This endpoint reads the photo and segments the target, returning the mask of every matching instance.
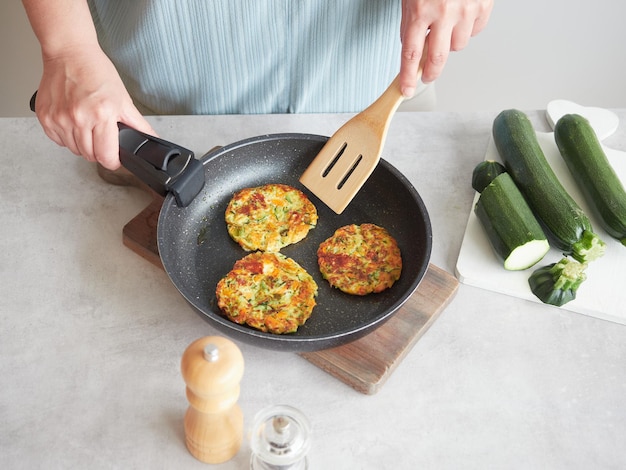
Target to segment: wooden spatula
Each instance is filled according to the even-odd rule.
[[[341,214],[363,185],[378,164],[392,117],[404,98],[399,87],[399,79],[397,75],[384,93],[371,105],[344,124],[329,140],[301,176],[299,181],[336,213]],[[418,73],[421,78],[421,64]]]

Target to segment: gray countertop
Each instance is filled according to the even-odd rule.
[[[140,189],[107,185],[96,173],[95,167],[48,140],[35,118],[0,118],[0,141],[3,147],[0,222],[0,468],[207,468],[189,454],[184,444],[183,417],[188,404],[179,364],[186,346],[200,337],[219,333],[190,309],[164,273],[122,245],[122,227],[150,201]],[[416,345],[376,395],[362,395],[297,355],[239,344],[246,362],[239,401],[248,427],[259,409],[278,402],[295,406],[307,415],[313,425],[312,469],[345,469],[624,468],[626,461],[626,326],[461,284],[453,301]],[[432,263],[453,274],[474,194],[469,183],[472,167],[484,157],[494,113],[397,113],[392,123],[383,157],[405,174],[419,191],[429,211],[433,228]],[[162,137],[193,149],[198,156],[214,146],[268,133],[298,132],[331,135],[349,115],[276,115],[256,116],[152,117],[151,122]],[[605,143],[626,151],[626,110],[616,110],[623,124]],[[214,468],[241,469],[248,465],[249,446],[246,441],[234,459]],[[528,112],[538,128],[548,128],[541,112]]]

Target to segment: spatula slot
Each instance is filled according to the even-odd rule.
[[[327,166],[322,174],[323,179],[324,178],[328,176],[332,169],[341,157],[345,150],[347,146],[347,143],[343,143],[343,144],[335,156],[330,162],[328,166]]]
[[[344,177],[342,178],[337,187],[338,190],[342,189],[342,188],[352,174],[356,169],[363,158],[363,156],[359,155],[357,159]]]

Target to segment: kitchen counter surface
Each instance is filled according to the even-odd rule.
[[[98,177],[95,167],[48,140],[35,118],[4,118],[0,120],[0,139],[3,149],[0,220],[0,468],[8,469],[208,468],[186,451],[182,421],[188,404],[179,365],[184,350],[194,339],[218,333],[188,306],[163,272],[122,245],[122,227],[148,204],[149,196],[136,188],[112,186]],[[362,395],[296,354],[265,350],[239,343],[246,363],[239,401],[248,427],[257,411],[268,405],[283,403],[298,407],[313,423],[310,469],[530,469],[619,469],[626,464],[626,326],[460,284],[455,298],[375,395]],[[474,194],[469,182],[473,166],[484,157],[494,113],[398,113],[392,122],[383,156],[409,178],[427,204],[433,228],[432,263],[453,274]],[[162,137],[192,149],[199,156],[212,147],[260,134],[294,132],[331,135],[350,115],[275,115],[257,116],[151,117],[151,122]],[[604,144],[626,152],[626,110],[616,110],[622,124]],[[247,469],[250,449],[246,441],[234,460],[210,468]],[[538,129],[548,130],[542,111],[528,112]]]

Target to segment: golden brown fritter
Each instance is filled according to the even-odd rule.
[[[349,294],[358,295],[363,295],[380,292],[390,287],[399,279],[402,268],[402,262],[400,250],[395,239],[383,228],[373,224],[366,224],[358,225],[352,224],[340,228],[319,246],[317,253],[320,270],[323,276],[331,285]]]
[[[297,242],[305,238],[311,228],[315,227],[318,219],[316,208],[302,191],[283,184],[268,184],[262,186],[242,189],[235,194],[227,206],[225,217],[229,234],[243,248],[248,251],[258,250],[272,252],[277,252],[283,247]]]
[[[218,282],[216,293],[219,307],[227,318],[239,324],[246,324],[261,331],[279,334],[295,332],[309,318],[316,303],[315,299],[318,287],[312,277],[295,261],[279,253],[254,252],[237,261],[231,271]]]

